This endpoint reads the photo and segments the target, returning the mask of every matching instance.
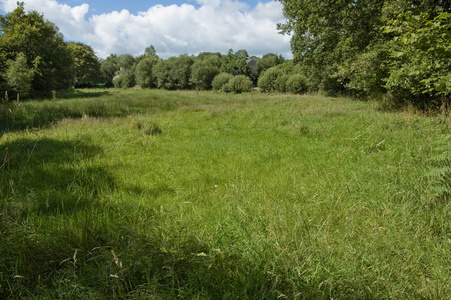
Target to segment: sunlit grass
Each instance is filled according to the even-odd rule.
[[[425,117],[406,112],[386,113],[374,110],[370,103],[316,96],[265,95],[257,93],[230,95],[212,93],[116,90],[84,90],[52,101],[21,103],[15,121],[1,137],[0,153],[5,154],[1,174],[0,296],[16,298],[35,297],[172,299],[177,298],[221,299],[404,298],[449,298],[451,294],[450,267],[451,236],[449,199],[433,192],[434,179],[426,174],[433,166],[430,160],[442,151],[445,135],[449,134],[449,121],[441,117]],[[48,121],[42,123],[37,113],[48,111]],[[43,128],[31,128],[41,123]]]

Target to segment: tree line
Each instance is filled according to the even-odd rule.
[[[29,12],[25,11],[23,2],[18,2],[18,6],[14,11],[0,17],[0,89],[14,95],[18,97],[48,97],[54,91],[71,88],[98,87],[114,87],[127,88],[137,86],[144,88],[160,88],[170,90],[182,89],[213,90],[238,93],[248,91],[257,84],[259,77],[269,68],[286,63],[282,56],[270,53],[261,58],[249,56],[246,50],[242,49],[235,52],[230,48],[227,54],[204,52],[196,56],[182,55],[161,60],[152,45],[146,48],[142,55],[135,57],[130,54],[112,54],[105,59],[98,59],[91,47],[82,43],[65,42],[62,35],[54,24],[45,19],[43,15],[35,11]]]
[[[374,97],[380,95],[387,95],[397,103],[409,102],[420,106],[448,102],[451,90],[451,2],[447,0],[428,0],[424,1],[408,0],[329,0],[319,1],[297,0],[278,0],[283,4],[284,12],[287,22],[278,26],[282,33],[292,34],[291,44],[294,60],[302,67],[302,73],[307,75],[312,89],[321,90],[334,95],[341,93],[351,94],[361,97]]]
[[[287,22],[279,25],[280,32],[292,35],[293,60],[287,60],[279,55],[268,53],[261,58],[249,55],[244,49],[234,52],[231,48],[227,54],[204,52],[196,56],[182,55],[165,59],[159,58],[153,46],[147,47],[142,55],[135,57],[129,54],[112,54],[105,59],[99,60],[91,47],[82,43],[65,42],[57,27],[37,12],[25,12],[22,1],[13,12],[0,17],[0,89],[26,97],[48,96],[52,91],[76,87],[117,87],[126,88],[136,86],[144,88],[215,90],[227,92],[245,92],[257,85],[264,92],[283,92],[302,93],[308,91],[321,91],[331,95],[345,94],[360,97],[373,97],[385,96],[401,104],[407,102],[422,106],[449,101],[451,90],[451,4],[444,0],[417,1],[413,0],[390,1],[386,0],[339,0],[311,1],[303,0],[289,1],[281,0]]]

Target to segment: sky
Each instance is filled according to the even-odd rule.
[[[104,58],[113,53],[118,55],[127,53],[137,56],[143,54],[146,47],[153,45],[158,55],[163,58],[183,54],[196,55],[201,52],[214,52],[227,53],[228,49],[238,50],[245,49],[251,55],[261,56],[267,53],[279,54],[291,59],[290,36],[278,34],[277,24],[285,22],[280,1],[238,0],[153,0],[149,1],[127,0],[23,0],[27,11],[34,10],[44,14],[45,18],[57,25],[67,41],[82,42],[92,47],[100,58]],[[17,8],[17,0],[0,0],[0,13],[5,14]]]

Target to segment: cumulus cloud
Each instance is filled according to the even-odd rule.
[[[231,48],[235,50],[246,49],[250,55],[261,55],[272,52],[291,58],[290,43],[290,37],[278,34],[277,23],[284,22],[282,7],[279,2],[258,3],[256,7],[251,8],[244,2],[228,0],[197,0],[198,6],[188,4],[176,5],[156,5],[136,14],[131,14],[127,9],[100,14],[94,14],[88,17],[89,5],[85,3],[77,6],[70,6],[54,0],[28,0],[25,5],[25,10],[36,10],[43,13],[45,17],[59,27],[66,40],[80,41],[93,47],[99,57],[105,58],[112,53],[120,54],[129,53],[136,56],[142,54],[147,46],[154,45],[158,55],[162,57],[177,56],[182,53],[195,54],[204,51],[219,52],[224,53]],[[15,9],[17,0],[1,0],[0,5],[1,9],[8,12]]]

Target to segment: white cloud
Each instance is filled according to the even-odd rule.
[[[291,57],[290,44],[290,37],[278,34],[277,23],[284,22],[282,11],[282,5],[278,2],[259,3],[255,8],[250,8],[246,3],[229,0],[197,0],[198,8],[190,4],[164,6],[160,5],[151,6],[147,11],[140,12],[135,15],[126,10],[100,14],[94,14],[88,18],[89,7],[86,3],[72,7],[54,0],[28,0],[25,5],[25,10],[36,10],[43,13],[46,18],[57,25],[67,40],[80,41],[92,46],[100,57],[104,58],[111,53],[121,54],[128,53],[135,55],[141,55],[147,46],[154,45],[159,56],[166,58],[170,56],[177,56],[182,53],[195,54],[204,51],[219,52],[224,53],[231,48],[235,50],[246,49],[250,55],[262,55],[269,52],[281,54],[287,57]],[[0,8],[8,12],[15,9],[17,0],[0,0]]]

